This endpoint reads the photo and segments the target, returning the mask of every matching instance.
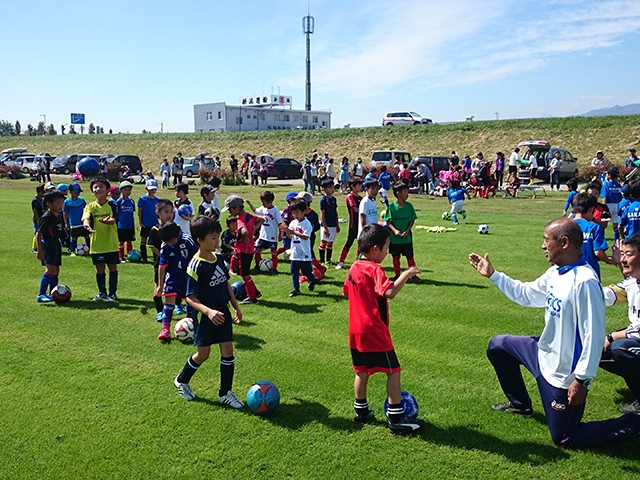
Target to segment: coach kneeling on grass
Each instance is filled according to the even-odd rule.
[[[507,399],[507,403],[491,405],[493,409],[530,417],[533,413],[531,399],[526,389],[520,368],[522,364],[532,373],[537,382],[551,435],[555,444],[569,448],[584,448],[608,442],[621,442],[634,438],[640,430],[640,415],[630,413],[618,418],[597,422],[581,423],[588,390],[597,373],[605,336],[605,303],[602,288],[595,273],[582,257],[583,233],[575,221],[563,218],[550,222],[545,228],[542,246],[548,262],[554,265],[535,281],[523,283],[494,270],[487,254],[483,257],[475,253],[470,254],[470,263],[480,274],[491,279],[498,289],[510,299],[523,306],[545,308],[545,327],[540,337],[502,335],[492,338],[486,354],[494,367]]]

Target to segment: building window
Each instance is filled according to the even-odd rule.
[[[284,114],[283,117],[283,121],[288,122],[290,121],[290,115],[288,114]]]
[[[318,122],[318,116],[313,116],[313,123],[317,124]]]
[[[300,115],[294,115],[294,122],[299,123],[300,119]]]
[[[243,122],[243,121],[242,117],[238,116],[237,118],[236,116],[236,122],[234,123],[238,124],[242,124]]]
[[[279,113],[275,113],[274,116],[274,121],[280,121],[280,115]]]
[[[249,115],[251,114],[247,115],[247,119],[251,119],[251,115]]]
[[[302,118],[302,122],[304,123],[308,123],[308,115],[303,115]]]
[[[326,125],[326,121],[322,121],[322,126],[325,127]]]
[[[218,110],[217,115],[218,120],[222,120],[223,118],[223,112]]]
[[[260,113],[260,120],[265,120],[265,115],[264,113]]]
[[[212,121],[213,119],[212,112],[206,112],[206,120],[208,121]]]

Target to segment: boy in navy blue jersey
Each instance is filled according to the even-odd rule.
[[[320,262],[324,264],[326,259],[327,264],[331,264],[333,242],[335,242],[336,236],[340,231],[338,223],[337,200],[334,196],[335,186],[333,180],[325,180],[320,184],[325,194],[320,201],[321,219],[321,243],[319,247],[319,252]]]
[[[221,355],[220,364],[220,388],[218,394],[218,403],[241,409],[244,405],[232,391],[235,364],[233,346],[232,323],[241,323],[242,314],[228,281],[229,276],[222,257],[215,253],[219,245],[221,227],[218,222],[208,217],[200,216],[191,225],[192,235],[199,247],[198,251],[189,264],[187,271],[187,302],[200,314],[196,324],[194,343],[198,351],[188,359],[181,373],[174,379],[174,383],[181,397],[192,401],[195,397],[189,382],[200,366],[209,358],[211,345],[218,343]],[[235,312],[235,318],[232,319],[228,306],[230,301]]]
[[[618,215],[618,205],[622,199],[622,195],[621,191],[622,187],[618,182],[617,179],[619,175],[619,170],[615,167],[610,167],[606,172],[606,180],[602,187],[601,196],[603,199],[603,203],[605,203],[609,209],[611,216],[611,221],[613,225],[614,233],[614,241],[619,239],[619,235],[618,226],[620,219]]]
[[[313,196],[306,192],[299,192],[296,198],[303,199],[307,204],[308,209],[305,213],[305,218],[308,219],[312,226],[312,232],[310,236],[310,242],[312,261],[313,266],[318,269],[324,274],[326,271],[326,267],[320,263],[318,259],[316,258],[314,249],[316,237],[316,232],[320,230],[321,226],[318,215],[311,207],[311,204],[313,200]],[[301,281],[306,281],[306,277],[301,277]]]
[[[77,238],[84,237],[86,245],[90,247],[90,241],[89,232],[83,227],[82,217],[84,209],[87,204],[85,200],[78,195],[83,191],[78,182],[74,182],[69,186],[70,198],[64,199],[63,210],[64,221],[70,236],[70,252],[75,252],[77,245]]]
[[[63,204],[65,197],[61,192],[55,190],[52,192],[46,193],[43,200],[44,204],[48,210],[38,219],[38,227],[36,235],[37,257],[45,267],[45,271],[41,279],[39,293],[35,300],[39,303],[50,303],[54,301],[47,293],[48,289],[50,293],[58,284],[59,271],[62,261],[62,250],[60,240],[66,235],[62,215]]]
[[[152,227],[158,224],[158,218],[156,214],[156,204],[158,200],[156,194],[158,187],[157,181],[153,179],[149,179],[145,183],[147,194],[139,198],[138,203],[138,217],[139,223],[138,227],[140,231],[141,238],[140,243],[140,249],[143,263],[147,263],[148,259],[147,252],[147,241]]]
[[[180,227],[175,222],[169,222],[159,226],[159,235],[162,242],[158,267],[158,281],[155,294],[164,298],[164,304],[162,320],[162,329],[157,338],[162,341],[170,341],[170,328],[175,304],[177,299],[185,299],[186,277],[187,265],[198,250],[191,236],[181,231]]]
[[[230,271],[237,274],[238,265],[238,261],[235,250],[237,241],[237,218],[229,215],[226,220],[227,230],[222,234],[221,243],[221,251],[224,261],[230,265]]]
[[[158,266],[162,241],[159,234],[159,226],[173,221],[174,215],[174,210],[173,203],[169,200],[163,199],[159,199],[156,204],[156,213],[159,220],[159,224],[151,228],[149,233],[148,244],[151,248],[153,254],[154,274],[154,305],[156,309],[156,321],[160,322],[162,321],[164,306],[161,295],[155,295],[158,284]],[[175,308],[175,313],[179,315],[185,312],[177,304]]]
[[[130,182],[124,181],[120,183],[119,189],[122,196],[117,199],[116,203],[118,210],[118,220],[117,220],[119,244],[119,258],[121,263],[125,261],[125,244],[127,256],[132,249],[132,242],[135,241],[135,225],[134,220],[135,202],[130,198],[133,186]]]
[[[452,180],[448,183],[450,183],[450,187],[448,191],[448,199],[451,205],[451,209],[450,211],[452,219],[455,225],[459,224],[457,216],[458,213],[462,214],[463,218],[466,218],[466,214],[464,211],[464,201],[466,193],[466,190],[460,186],[460,183]]]

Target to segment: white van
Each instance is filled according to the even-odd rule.
[[[431,119],[422,117],[422,116],[415,112],[407,111],[399,111],[395,112],[386,112],[383,117],[382,124],[383,126],[404,125],[410,125],[431,124],[433,123]]]
[[[396,154],[400,156],[402,162],[408,164],[411,162],[412,158],[410,153],[406,151],[386,150],[381,151],[374,151],[372,155],[371,164],[372,167],[377,167],[385,165],[389,168],[394,164]]]

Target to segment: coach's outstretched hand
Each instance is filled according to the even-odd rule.
[[[487,252],[484,257],[472,252],[469,256],[470,264],[482,275],[488,278],[494,273],[494,269],[488,256]]]

